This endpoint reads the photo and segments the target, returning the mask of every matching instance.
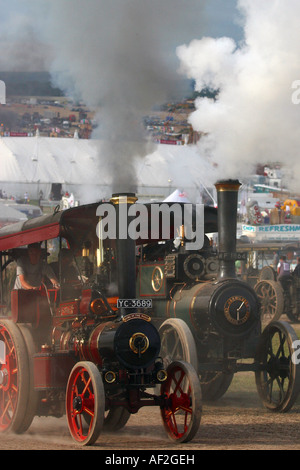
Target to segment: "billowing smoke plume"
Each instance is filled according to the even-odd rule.
[[[195,79],[198,92],[207,86],[219,91],[216,101],[205,98],[198,99],[195,112],[189,118],[194,129],[208,133],[199,143],[200,154],[208,158],[215,169],[214,179],[220,177],[240,177],[250,174],[257,163],[282,162],[291,170],[290,188],[295,190],[300,174],[300,161],[299,157],[300,141],[300,105],[296,103],[295,99],[299,101],[300,94],[291,85],[297,86],[296,80],[300,80],[300,30],[299,26],[300,4],[298,0],[238,0],[238,6],[244,23],[244,41],[237,45],[231,38],[223,37],[216,39],[206,37],[178,47],[177,53],[181,61],[181,71],[189,77]]]
[[[0,71],[3,72],[9,71],[24,72],[46,71],[46,64],[52,56],[48,46],[42,42],[36,33],[35,27],[38,22],[35,12],[35,8],[29,11],[21,0],[11,0],[7,2],[4,0],[0,0]]]
[[[139,156],[149,154],[151,146],[143,131],[141,120],[143,113],[149,113],[154,104],[162,104],[165,100],[180,97],[182,79],[177,75],[178,61],[175,52],[176,46],[186,40],[192,28],[196,32],[201,31],[203,0],[121,0],[44,0],[35,4],[35,13],[39,19],[40,36],[46,43],[51,45],[53,58],[49,66],[55,84],[72,96],[81,99],[89,106],[97,110],[98,127],[93,137],[101,137],[101,162],[104,156],[113,176],[113,190],[123,191],[135,189],[134,159]],[[176,61],[170,60],[171,50]]]

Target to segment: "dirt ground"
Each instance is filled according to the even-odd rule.
[[[36,417],[28,431],[22,435],[5,434],[0,436],[0,450],[98,450],[107,451],[104,455],[122,455],[122,451],[171,451],[177,454],[181,452],[190,453],[203,450],[300,450],[300,397],[291,411],[285,414],[274,414],[263,408],[256,390],[254,374],[246,372],[247,380],[244,379],[245,373],[236,375],[227,393],[217,402],[213,404],[203,403],[203,410],[201,422],[198,432],[191,442],[177,445],[170,441],[164,430],[158,408],[143,408],[136,414],[131,416],[124,429],[113,434],[102,433],[95,445],[88,447],[78,446],[72,439],[69,433],[66,418],[40,418]]]

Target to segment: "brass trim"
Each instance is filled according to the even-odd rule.
[[[161,370],[158,370],[156,376],[158,381],[160,382],[164,382],[168,377],[167,371],[163,369],[159,369]]]
[[[147,336],[144,333],[140,332],[135,332],[131,337],[129,341],[129,345],[131,350],[136,354],[141,353],[139,354],[143,354],[149,347],[149,340]],[[142,340],[144,344],[142,348],[138,348],[136,344],[135,343],[136,339]]]
[[[148,315],[143,313],[137,312],[129,314],[128,314],[123,317],[122,320],[124,322],[126,322],[135,319],[141,319],[148,322],[151,322],[151,317]]]
[[[159,292],[161,289],[163,285],[164,274],[163,273],[162,269],[158,266],[156,266],[153,270],[152,274],[151,283],[152,287],[155,292]],[[156,283],[159,283],[157,288]],[[156,274],[157,272],[157,276]]]
[[[111,202],[116,205],[121,204],[134,204],[138,199],[138,198],[134,196],[119,195],[110,198],[110,202]]]
[[[219,182],[221,183],[216,183],[215,186],[217,190],[217,191],[221,192],[230,191],[238,191],[241,185],[241,183],[237,182]]]
[[[106,382],[110,384],[115,382],[116,380],[116,373],[113,371],[108,371],[106,372],[104,377]],[[112,375],[111,379],[108,378],[109,373],[110,374]]]
[[[96,314],[103,313],[105,310],[105,306],[103,300],[100,298],[96,298],[91,302],[90,307],[93,313]]]

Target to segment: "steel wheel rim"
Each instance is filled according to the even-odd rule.
[[[195,341],[189,328],[181,319],[173,318],[165,321],[160,327],[159,332],[161,339],[161,349],[160,354],[163,358],[165,368],[174,361],[182,360],[192,364],[196,371],[198,369],[196,348]]]
[[[283,309],[283,305],[284,301],[282,292],[279,286],[275,289],[275,281],[263,280],[255,285],[255,290],[261,305],[261,320],[269,322],[277,319],[281,316]]]
[[[86,445],[94,443],[98,437],[102,428],[104,417],[104,392],[100,374],[94,363],[89,365],[82,363],[78,363],[71,372],[67,386],[66,405],[67,418],[70,432],[74,440],[81,444]]]
[[[186,442],[192,439],[197,431],[200,424],[202,407],[201,406],[201,392],[200,383],[196,373],[190,365],[180,361],[170,364],[168,371],[168,377],[165,383],[162,385],[161,392],[166,398],[167,406],[161,409],[161,414],[165,428],[170,438],[178,442]]]
[[[264,369],[256,373],[256,381],[258,392],[267,408],[272,411],[286,412],[292,407],[299,393],[300,381],[299,368],[292,360],[293,349],[292,344],[297,337],[292,327],[284,322],[273,322],[263,332],[264,343],[262,342],[258,351],[257,360],[264,365]]]
[[[0,364],[0,431],[2,432],[10,427],[17,408],[18,398],[18,364],[17,355],[14,343],[11,336],[8,331],[4,326],[0,325],[0,340],[4,342],[5,346],[5,364]]]

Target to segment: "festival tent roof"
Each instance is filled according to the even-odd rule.
[[[89,145],[87,140],[58,138],[28,137],[6,137],[0,139],[0,160],[1,172],[0,181],[18,182],[27,183],[34,183],[38,181],[41,183],[63,183],[70,182],[74,184],[86,182],[95,182],[95,174],[92,162],[96,154],[95,146]]]
[[[179,202],[186,203],[190,203],[189,199],[187,198],[186,193],[181,191],[178,189],[177,189],[165,199],[164,198],[164,202],[172,202],[176,203]]]
[[[74,185],[79,187],[85,185],[105,188],[109,195],[113,177],[110,173],[109,168],[115,169],[107,157],[105,142],[93,139],[36,137],[6,137],[0,138],[0,188],[5,186],[6,182],[22,189],[18,192],[22,193],[24,184],[41,188],[41,184],[61,183],[66,188],[74,191]],[[138,192],[146,188],[149,194],[160,188],[165,190],[160,191],[164,198],[176,188],[185,191],[190,200],[192,190],[199,192],[203,177],[207,178],[207,165],[200,156],[196,146],[156,145],[153,151],[144,157],[137,157],[133,160],[136,175]],[[124,158],[124,165],[127,165],[126,158],[121,154],[118,158]]]

